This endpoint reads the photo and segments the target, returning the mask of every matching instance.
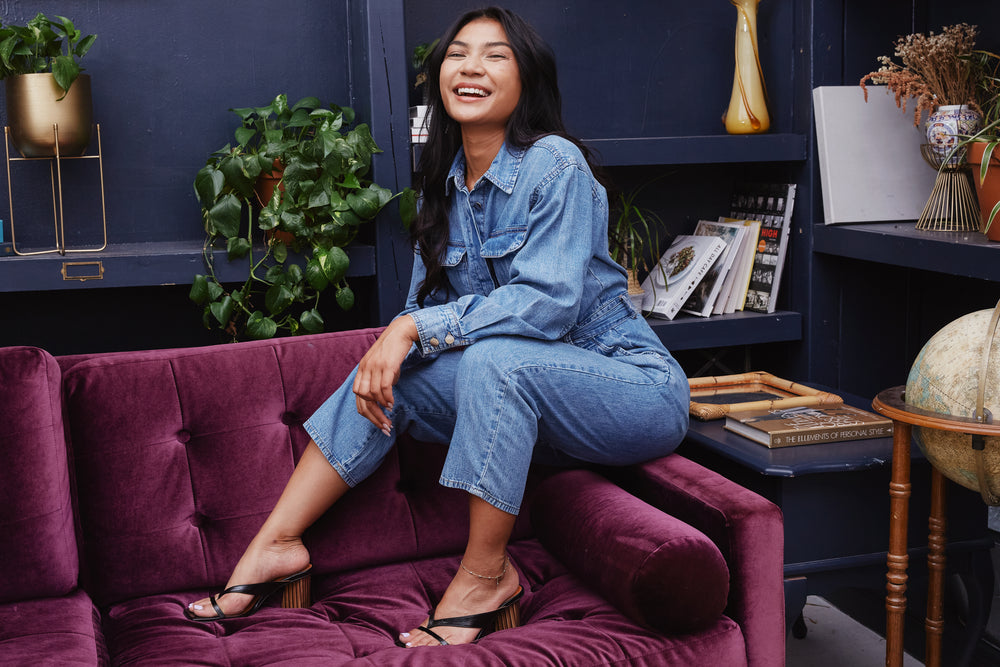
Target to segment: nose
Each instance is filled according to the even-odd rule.
[[[484,70],[481,59],[477,57],[468,57],[462,60],[462,73],[474,75],[482,74]]]

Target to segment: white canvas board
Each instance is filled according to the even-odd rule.
[[[913,100],[908,104],[906,113],[897,107],[893,95],[887,94],[885,86],[868,86],[868,103],[859,85],[816,87],[813,94],[825,224],[917,220],[933,188],[937,172],[921,158],[920,145],[927,142],[924,127],[913,125]]]

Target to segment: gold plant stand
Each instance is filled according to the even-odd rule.
[[[980,219],[977,201],[971,185],[969,175],[970,167],[966,161],[964,148],[946,165],[941,166],[947,156],[934,151],[931,145],[924,143],[921,147],[921,154],[925,161],[938,172],[931,194],[926,203],[916,225],[917,230],[948,231],[978,231],[980,227]]]
[[[107,229],[100,124],[96,125],[97,154],[68,157],[59,155],[59,136],[58,123],[53,123],[53,131],[55,155],[51,157],[10,157],[10,128],[5,126],[5,144],[12,246],[14,254],[23,256],[56,253],[63,255],[70,253],[87,253],[100,252],[107,247]],[[11,177],[11,163],[15,162],[48,160],[52,190],[53,212],[55,235],[55,247],[43,250],[29,251],[20,251],[17,246],[14,215],[13,192]],[[67,248],[65,232],[62,181],[62,160],[97,159],[99,174],[103,237],[103,242],[100,247],[72,249]]]

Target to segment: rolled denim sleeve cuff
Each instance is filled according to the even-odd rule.
[[[418,344],[421,355],[425,356],[452,348],[466,346],[472,341],[460,335],[458,315],[447,305],[443,305],[417,310],[408,314],[415,321],[419,339]]]

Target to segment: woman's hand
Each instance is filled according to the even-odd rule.
[[[386,435],[390,434],[391,422],[385,414],[386,410],[391,411],[393,407],[393,396],[392,387],[398,381],[401,365],[411,348],[412,344],[418,340],[418,334],[415,322],[408,314],[392,321],[360,361],[353,385],[353,391],[356,396],[358,413],[370,421]]]

